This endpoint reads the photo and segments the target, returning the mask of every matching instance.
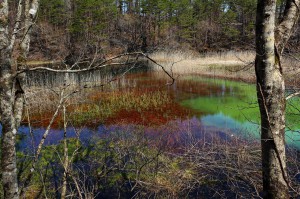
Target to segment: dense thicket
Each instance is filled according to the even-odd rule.
[[[49,59],[58,58],[63,58],[71,54],[75,54],[80,50],[81,54],[91,55],[97,50],[105,54],[110,53],[120,53],[126,51],[151,51],[158,48],[176,49],[181,48],[192,50],[199,52],[248,49],[253,49],[254,43],[254,37],[256,0],[88,0],[84,1],[78,0],[41,0],[39,15],[35,28],[36,36],[33,40],[31,50],[37,52],[32,55]],[[278,0],[277,11],[278,18],[283,15],[285,4]],[[298,42],[300,36],[296,34],[293,43]]]
[[[34,32],[31,47],[31,54],[37,57],[41,57],[49,59],[58,58],[62,58],[70,54],[74,54],[78,49],[86,54],[91,54],[96,50],[107,53],[109,52],[118,53],[126,51],[135,51],[139,50],[148,51],[158,48],[172,48],[170,49],[182,48],[195,50],[201,52],[231,49],[251,48],[254,43],[254,32],[256,0],[87,0],[83,1],[79,0],[41,0],[37,22],[34,26]],[[16,10],[17,5],[11,0],[10,8]],[[278,13],[282,12],[284,5],[279,4],[278,9]],[[15,23],[15,19],[11,18],[11,23]]]

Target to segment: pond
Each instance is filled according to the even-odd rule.
[[[129,132],[135,129],[141,129],[148,136],[159,136],[171,145],[178,146],[188,135],[192,135],[198,139],[212,139],[213,135],[229,140],[239,136],[248,139],[259,139],[259,111],[256,99],[256,93],[255,86],[251,84],[221,79],[210,78],[194,75],[179,76],[173,85],[166,85],[171,80],[161,73],[148,71],[127,74],[107,89],[97,87],[83,91],[84,93],[84,101],[70,106],[68,110],[69,116],[76,128],[69,126],[68,131],[68,137],[79,136],[82,140],[91,141],[93,137],[101,137],[112,132]],[[298,132],[300,125],[298,114],[300,107],[299,98],[294,98],[288,101],[287,112],[287,121],[286,140],[289,145],[300,149],[300,135]],[[36,145],[40,140],[45,130],[45,122],[43,124],[35,123],[33,130],[34,137],[30,138],[28,128],[25,121],[19,130],[25,136],[19,144],[19,148],[24,148],[31,144]],[[64,137],[58,121],[51,131],[45,143],[52,144],[59,142]],[[80,126],[80,135],[78,133]],[[41,118],[36,120],[44,120]]]

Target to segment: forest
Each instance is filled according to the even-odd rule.
[[[254,50],[256,0],[217,0],[213,1],[207,0],[177,0],[173,1],[167,0],[142,0],[122,1],[104,0],[100,1],[94,0],[81,1],[53,0],[49,1],[43,0],[40,3],[39,15],[36,20],[36,26],[33,27],[34,31],[31,51],[35,50],[37,55],[47,59],[62,59],[69,54],[65,51],[70,48],[76,51],[84,46],[87,54],[95,51],[96,47],[102,54],[139,51],[150,52],[160,49],[177,49],[192,50],[200,53],[231,50]],[[285,2],[278,2],[278,17],[282,16],[284,11]],[[295,35],[291,49],[297,48],[298,45],[299,35]]]
[[[30,198],[77,198],[81,199],[104,198],[246,198],[283,199],[300,197],[300,85],[299,77],[300,49],[299,14],[300,0],[83,0],[0,0],[0,91],[1,173],[0,198],[11,199]]]

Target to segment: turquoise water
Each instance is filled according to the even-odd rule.
[[[197,82],[205,83],[219,87],[219,91],[208,96],[200,96],[180,101],[181,105],[202,112],[202,115],[198,118],[206,125],[212,125],[221,128],[229,129],[243,136],[248,136],[250,135],[256,138],[260,137],[259,123],[260,119],[259,110],[256,97],[256,89],[254,85],[246,83],[226,80],[205,78],[194,76],[190,76],[185,78]],[[287,101],[287,111],[286,115],[287,121],[286,136],[286,140],[289,145],[300,148],[300,123],[299,119],[300,101],[298,97],[296,97]]]

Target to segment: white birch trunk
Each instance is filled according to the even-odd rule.
[[[282,72],[280,57],[285,45],[291,34],[295,23],[298,18],[298,12],[295,8],[297,3],[299,6],[299,1],[288,0],[284,18],[280,25],[276,28],[275,24],[276,0],[263,0],[258,1],[257,10],[256,35],[256,59],[255,66],[257,81],[257,93],[261,117],[261,136],[262,158],[263,186],[263,198],[280,198],[284,199],[289,198],[289,182],[286,165],[285,140],[285,84]]]
[[[14,77],[18,68],[12,65],[12,54],[16,39],[16,35],[19,29],[21,16],[22,16],[23,2],[19,1],[18,11],[16,17],[17,21],[15,25],[12,29],[13,31],[10,36],[8,31],[9,29],[8,17],[9,11],[8,4],[8,0],[2,0],[0,3],[0,82],[0,110],[2,129],[2,143],[1,147],[2,153],[1,161],[2,175],[2,181],[4,194],[4,198],[9,199],[15,199],[19,198],[19,194],[17,177],[16,156],[16,151],[15,147],[17,130],[20,124],[22,116],[24,99],[23,98],[22,84],[21,77]],[[30,40],[30,35],[28,30],[21,45],[22,49],[22,54],[26,56],[28,52]],[[32,10],[31,11],[30,19],[33,20],[35,16],[36,12],[33,11],[38,9],[38,0],[33,0],[31,6]],[[28,5],[29,0],[25,0]],[[26,8],[25,12],[29,12]]]

